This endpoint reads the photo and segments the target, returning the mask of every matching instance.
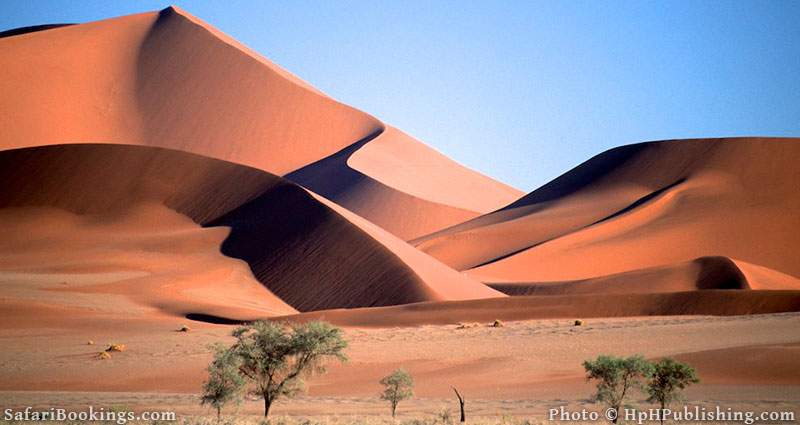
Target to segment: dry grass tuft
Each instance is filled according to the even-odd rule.
[[[584,320],[576,319],[574,322],[574,326],[582,326],[584,322],[582,321]]]
[[[122,344],[112,344],[104,351],[109,352],[122,352],[126,350],[126,345]]]
[[[478,323],[459,323],[456,329],[468,329],[473,328],[480,327],[480,324]]]
[[[496,319],[491,325],[491,327],[497,328],[504,327],[504,323],[498,319]]]
[[[92,340],[88,340],[90,341],[87,341],[87,345],[93,345],[96,343]]]
[[[97,354],[97,358],[103,360],[111,359],[112,356],[111,355],[108,351],[103,351]]]
[[[184,333],[192,331],[191,330],[191,328],[187,325],[182,325],[178,330],[178,332],[184,332]]]

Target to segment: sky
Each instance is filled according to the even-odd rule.
[[[421,140],[461,163],[528,192],[602,151],[616,146],[650,140],[754,135],[773,136],[800,136],[800,2],[796,1],[511,1],[428,0],[394,1],[179,1],[174,3],[225,32],[337,99],[367,112]],[[156,1],[25,1],[7,0],[0,2],[0,30],[46,23],[75,23],[163,8],[170,4]]]

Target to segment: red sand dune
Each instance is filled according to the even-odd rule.
[[[453,162],[446,157],[393,127],[388,128],[344,149],[336,154],[287,175],[286,177],[341,205],[402,238],[408,240],[467,220],[496,209],[519,196],[520,192]]]
[[[1,54],[0,143],[0,212],[7,229],[49,229],[64,248],[33,246],[14,257],[31,270],[14,270],[14,261],[5,262],[11,280],[24,281],[50,267],[91,271],[92,276],[71,276],[80,288],[61,288],[70,293],[110,292],[170,314],[196,313],[220,320],[328,309],[412,304],[402,308],[316,313],[364,318],[373,313],[373,323],[464,319],[544,317],[548,315],[741,314],[795,309],[800,271],[796,258],[800,144],[797,139],[717,139],[643,143],[606,151],[514,203],[520,192],[465,168],[405,134],[364,113],[336,101],[198,19],[175,7],[164,10],[84,24],[13,31],[0,38]],[[144,262],[153,246],[175,256],[200,252],[219,268],[204,269],[196,258],[178,269],[148,270]],[[242,312],[215,299],[213,279],[238,287],[238,301],[259,290],[265,298]],[[142,295],[132,294],[140,275],[119,277],[124,270],[158,277]],[[96,240],[118,253],[113,268],[89,243]],[[6,248],[26,247],[27,232],[15,231]],[[83,238],[116,228],[128,238]],[[478,280],[512,294],[537,294],[513,299]],[[162,289],[178,274],[172,291]],[[174,234],[165,223],[185,230]],[[270,290],[252,286],[257,279]],[[62,251],[69,264],[58,262]],[[411,238],[419,250],[403,242]]]
[[[728,289],[796,290],[800,288],[800,279],[772,270],[723,257],[702,257],[691,261],[674,265],[653,267],[582,280],[559,282],[527,282],[493,283],[490,286],[509,295],[557,295],[603,293],[650,293],[716,289]]]
[[[277,174],[286,173],[330,154],[366,136],[382,126],[374,118],[324,96],[266,59],[253,53],[177,8],[169,8],[159,12],[146,13],[41,31],[0,39],[0,66],[4,77],[0,81],[0,126],[6,129],[0,139],[0,147],[9,148],[53,144],[89,142],[136,144],[173,148],[255,167]]]
[[[796,262],[800,201],[797,183],[800,179],[800,139],[736,138],[653,142],[616,148],[597,156],[503,209],[414,241],[419,248],[459,270],[484,281],[497,282],[536,282],[578,280],[680,263],[707,256],[723,256],[795,277],[800,276],[800,263]]]
[[[284,302],[300,310],[388,305],[410,302],[504,296],[463,276],[349,212],[335,210],[295,184],[256,169],[178,151],[141,146],[72,144],[0,151],[0,223],[7,229],[3,243],[6,250],[1,266],[7,280],[16,282],[39,279],[44,270],[68,268],[71,280],[81,287],[75,291],[107,291],[141,299],[141,277],[153,286],[147,302],[175,315],[193,313],[230,318],[269,316],[293,311]],[[231,302],[227,312],[219,308],[192,308],[190,300],[167,302],[176,294],[162,291],[164,285],[197,294],[208,289],[208,299],[220,303],[231,285],[246,284],[251,292],[255,277],[279,297],[263,289],[262,302],[272,303],[274,310],[231,312],[250,303]],[[236,275],[215,273],[215,264],[226,262]],[[191,255],[201,241],[208,263]],[[223,254],[246,261],[249,267],[219,254],[220,246]],[[173,265],[168,268],[155,266],[168,259]],[[228,226],[201,229],[195,223],[210,226]],[[108,231],[107,240],[100,235]]]
[[[460,166],[417,141],[385,125],[373,117],[334,100],[209,25],[178,8],[171,7],[161,11],[25,33],[0,39],[1,48],[0,115],[0,147],[5,149],[40,145],[95,142],[150,145],[177,149],[254,167],[280,176],[317,163],[297,174],[299,183],[305,184],[406,239],[426,234],[500,207],[521,195],[518,191]],[[340,163],[335,154],[343,150],[358,150],[352,157]],[[335,187],[319,187],[315,182],[336,179]]]

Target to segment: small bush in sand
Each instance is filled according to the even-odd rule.
[[[414,384],[412,376],[408,372],[403,369],[397,369],[389,375],[380,380],[380,384],[384,386],[384,390],[380,397],[383,400],[390,401],[392,418],[395,418],[397,406],[399,402],[413,397],[413,388]]]
[[[178,332],[184,332],[184,333],[192,331],[191,330],[191,328],[187,325],[182,325],[178,330]]]
[[[576,319],[574,322],[574,326],[582,326],[584,322],[582,321],[584,320]]]
[[[653,372],[653,365],[640,355],[636,355],[625,358],[606,355],[599,355],[596,360],[588,360],[582,363],[587,373],[587,380],[593,380],[597,382],[596,387],[597,391],[594,397],[594,401],[602,403],[618,412],[634,388],[644,388],[642,381],[652,376]],[[614,416],[612,423],[616,424],[618,419]]]
[[[658,404],[661,412],[665,412],[666,407],[673,402],[681,400],[682,396],[681,392],[689,385],[699,382],[695,369],[689,365],[670,358],[664,358],[652,364],[652,373],[649,377],[649,381],[646,388],[649,396],[648,401]],[[664,415],[660,415],[661,424],[663,425],[664,421]]]
[[[93,340],[89,340],[88,342],[87,340],[87,345],[93,345],[95,344]]]
[[[109,352],[105,351],[98,353],[97,358],[101,360],[104,360],[111,359],[111,355]]]
[[[492,323],[491,327],[497,328],[504,327],[504,323],[498,319],[497,319]]]
[[[104,351],[109,352],[122,352],[126,350],[126,345],[122,344],[112,344]]]

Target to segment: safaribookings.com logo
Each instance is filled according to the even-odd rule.
[[[37,410],[32,407],[26,407],[23,409],[5,409],[3,412],[3,419],[7,421],[17,421],[21,422],[34,421],[40,422],[49,421],[54,421],[63,422],[67,421],[94,422],[112,422],[120,425],[124,425],[131,421],[176,421],[176,416],[175,412],[164,411],[162,412],[142,412],[138,414],[132,411],[107,410],[103,408],[96,409],[90,405],[86,410],[69,410],[62,408],[53,408]]]
[[[658,422],[667,421],[697,423],[706,422],[741,423],[747,425],[752,425],[758,423],[795,423],[795,411],[765,411],[759,412],[738,410],[716,406],[710,408],[702,406],[685,406],[679,409],[640,409],[625,407],[620,409],[608,408],[601,412],[584,409],[569,410],[565,406],[549,409],[547,419],[551,421],[596,421],[605,420],[615,422],[622,420],[627,423],[634,423],[641,425],[650,422]]]

